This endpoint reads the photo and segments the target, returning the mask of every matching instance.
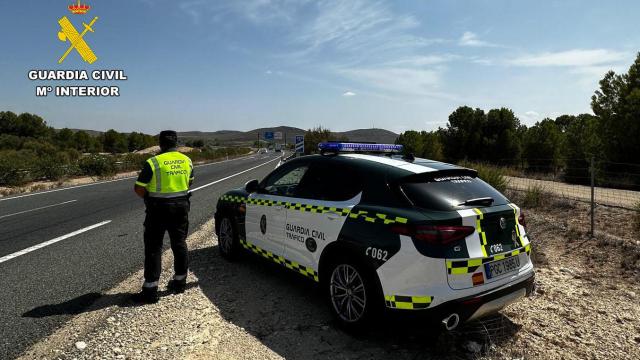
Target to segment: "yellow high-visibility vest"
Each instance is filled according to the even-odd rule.
[[[176,151],[172,151],[157,155],[148,159],[147,162],[151,167],[153,174],[151,181],[147,184],[138,184],[146,188],[150,197],[163,198],[170,198],[184,196],[188,194],[189,184],[193,179],[192,174],[193,167],[191,159],[185,155]]]

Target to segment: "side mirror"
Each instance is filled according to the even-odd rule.
[[[258,191],[259,189],[259,184],[258,180],[254,180],[256,179],[252,180],[251,180],[245,184],[245,190],[249,193],[254,193]]]

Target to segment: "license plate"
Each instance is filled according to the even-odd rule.
[[[509,258],[484,264],[485,270],[485,274],[488,279],[501,276],[508,273],[513,272],[518,270],[520,266],[520,261],[519,256],[514,256]]]

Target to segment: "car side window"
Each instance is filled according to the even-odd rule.
[[[329,201],[345,201],[354,197],[362,191],[363,186],[359,175],[353,170],[341,164],[314,164],[309,170],[296,192],[296,197],[309,199]]]
[[[308,166],[304,164],[289,170],[276,173],[266,179],[263,188],[263,192],[271,195],[286,196],[293,196],[298,186],[307,172]]]

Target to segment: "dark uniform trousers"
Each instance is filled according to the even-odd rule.
[[[174,267],[175,275],[186,275],[188,271],[188,251],[186,241],[189,223],[188,216],[190,209],[190,200],[186,197],[181,198],[169,199],[161,199],[149,198],[145,199],[146,209],[146,215],[144,223],[144,234],[145,256],[144,274],[145,282],[151,283],[159,280],[161,272],[161,259],[163,244],[163,240],[165,232],[169,233],[171,247],[174,257]]]

